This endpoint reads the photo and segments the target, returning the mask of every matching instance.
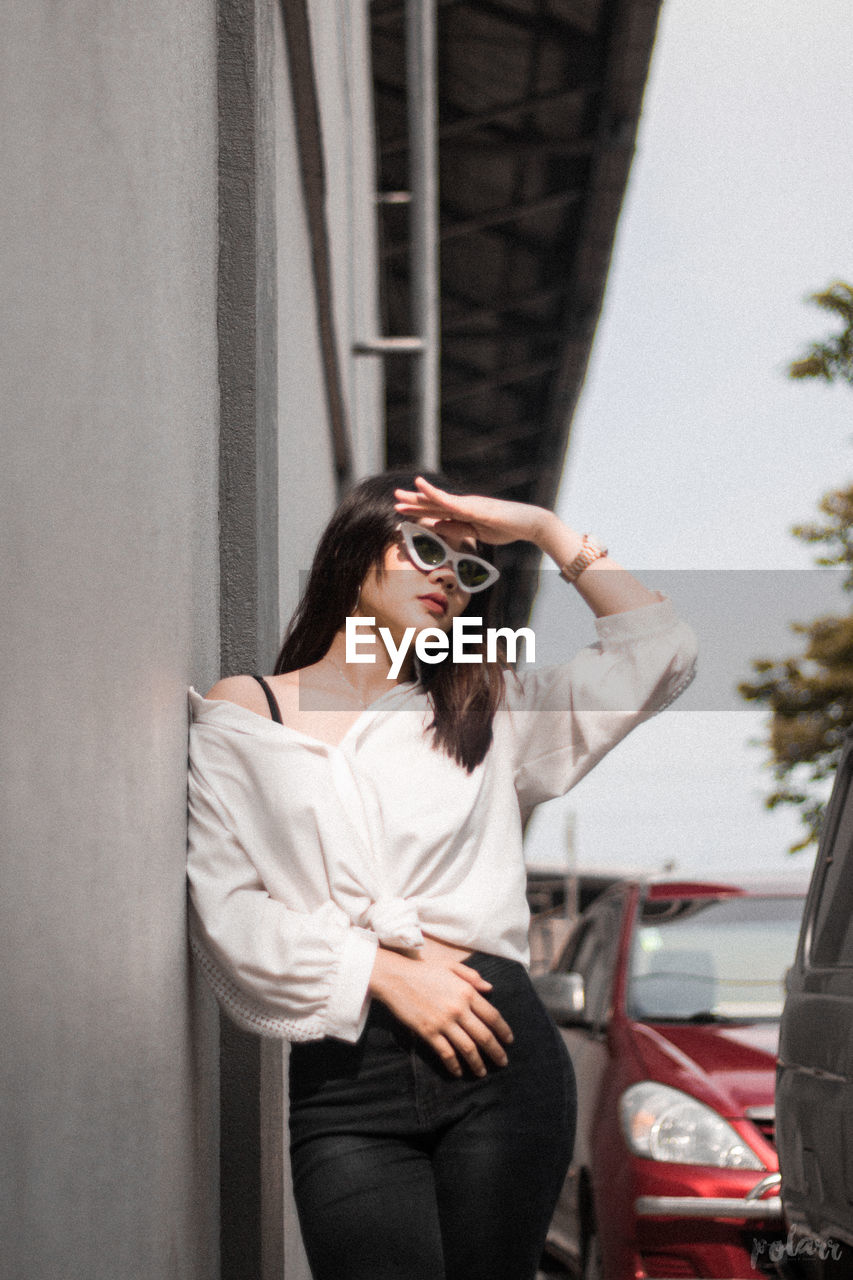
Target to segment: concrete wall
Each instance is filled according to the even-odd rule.
[[[324,187],[321,212],[327,243],[330,293],[329,314],[322,316],[312,252],[308,203],[317,193],[292,179],[300,172],[300,147],[310,149],[312,121],[294,119],[293,49],[286,48],[298,29],[276,18],[274,61],[277,281],[277,322],[279,604],[283,626],[296,605],[319,535],[338,499],[333,435],[320,329],[323,322],[332,328],[353,479],[380,469],[384,464],[383,368],[380,361],[353,355],[354,343],[377,332],[378,304],[373,122],[366,5],[344,0],[310,0],[305,7],[309,47],[295,50],[302,81],[309,78],[316,100],[317,143]],[[264,1167],[266,1279],[275,1274],[279,1261],[269,1243],[275,1221],[282,1223],[281,1263],[286,1280],[310,1280],[292,1198],[285,1136],[281,1171]],[[287,1053],[265,1044],[263,1114],[269,1124],[287,1124]]]
[[[364,5],[316,0],[301,3],[327,193],[311,219],[290,75],[288,0],[211,0],[205,5],[156,0],[136,9],[116,0],[32,1],[5,14],[0,70],[4,181],[0,201],[0,273],[7,299],[2,368],[2,607],[4,768],[0,774],[5,862],[0,910],[3,973],[1,1274],[13,1280],[215,1280],[219,1273],[218,1040],[216,1008],[188,966],[184,919],[186,684],[205,690],[230,663],[270,666],[280,623],[289,616],[318,534],[338,498],[342,423],[352,475],[382,466],[381,364],[352,356],[352,343],[375,332],[377,305],[371,109]],[[285,1057],[267,1045],[248,1109],[231,1108],[239,1129],[264,1093],[263,1118],[279,1130],[235,1157],[264,1164],[264,1276],[306,1277],[283,1165]],[[332,335],[339,385],[338,447],[333,446],[327,359]],[[329,307],[323,308],[314,254],[318,224],[327,239]],[[235,1196],[231,1216],[259,1211]]]
[[[380,470],[384,464],[383,368],[380,359],[353,355],[353,344],[379,332],[373,113],[366,4],[342,0],[308,0],[306,6],[324,183],[323,208],[330,257],[331,315],[354,478]],[[320,352],[319,320],[309,244],[305,190],[286,177],[299,172],[299,141],[293,114],[292,84],[282,24],[278,22],[275,60],[278,282],[278,331],[280,592],[283,623],[287,621],[299,595],[299,574],[309,568],[318,536],[336,502],[331,427]]]
[[[4,767],[0,776],[5,836],[1,934],[4,978],[2,1272],[15,1280],[79,1276],[91,1280],[209,1280],[217,1274],[215,1024],[208,999],[193,994],[184,934],[186,682],[207,686],[218,669],[216,234],[216,51],[214,6],[114,0],[35,1],[8,6],[4,16],[0,102],[4,136],[0,273],[6,295],[3,348],[2,593]]]

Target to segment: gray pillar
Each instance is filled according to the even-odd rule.
[[[278,537],[275,166],[273,103],[274,10],[271,0],[220,0],[218,38],[219,80],[219,198],[220,242],[218,312],[220,403],[220,610],[222,675],[271,670],[279,638],[278,595]],[[280,1073],[263,1070],[260,1041],[242,1032],[223,1016],[220,1023],[221,1103],[221,1212],[222,1280],[258,1280],[282,1276],[283,1236],[280,1213],[281,1136],[262,1145],[261,1134],[281,1121]],[[274,1045],[263,1056],[267,1059],[282,1052]]]
[[[277,540],[278,507],[277,433],[275,146],[273,122],[273,6],[271,0],[221,0],[219,16],[219,193],[220,239],[218,312],[221,426],[220,478],[221,653],[223,674],[271,667],[279,640]]]

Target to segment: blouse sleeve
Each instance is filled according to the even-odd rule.
[[[294,910],[270,895],[208,778],[191,756],[189,784],[188,868],[190,891],[190,938],[192,948],[222,1006],[243,1028],[265,1036],[301,1041],[331,1036],[354,1043],[363,1028],[369,1005],[367,989],[378,939],[370,931],[353,926],[345,912],[330,900],[312,912]]]
[[[525,819],[535,805],[566,793],[632,728],[673,702],[694,677],[697,646],[692,628],[678,617],[670,600],[661,595],[660,602],[596,619],[598,642],[582,650],[568,663],[511,678],[508,693],[509,722],[517,796]]]

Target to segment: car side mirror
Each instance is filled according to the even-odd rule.
[[[556,1023],[563,1026],[587,1026],[585,1003],[584,982],[581,974],[574,972],[566,973],[548,973],[537,976],[533,980],[534,987],[546,1008]]]

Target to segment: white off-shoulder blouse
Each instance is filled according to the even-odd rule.
[[[340,743],[333,746],[229,702],[207,700],[190,689],[189,866],[192,947],[224,1008],[244,1027],[264,1035],[299,1041],[331,1036],[355,1042],[363,1027],[369,1005],[368,986],[376,945],[418,946],[424,932],[444,941],[528,963],[528,920],[522,827],[534,805],[565,793],[633,727],[672,701],[689,684],[695,665],[695,636],[664,597],[660,602],[596,620],[598,640],[564,665],[507,676],[507,702],[495,716],[493,742],[483,762],[471,774],[432,744],[428,699],[418,684],[395,685],[356,720]]]

